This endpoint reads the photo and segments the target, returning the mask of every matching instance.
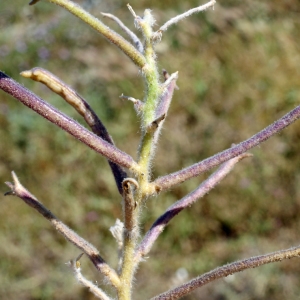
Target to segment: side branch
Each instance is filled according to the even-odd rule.
[[[135,45],[138,51],[142,53],[144,52],[144,48],[142,43],[135,33],[130,30],[119,18],[112,14],[102,12],[101,14],[105,17],[109,18],[115,21],[120,27],[128,36],[132,41]]]
[[[33,93],[0,71],[0,89],[1,89],[15,98],[31,109],[33,110],[48,120],[61,128],[97,152],[101,154],[113,162],[121,166],[128,168],[137,174],[139,168],[138,164],[134,161],[132,157],[92,133],[72,119],[60,112],[52,106],[44,101]]]
[[[101,21],[90,14],[77,4],[69,0],[47,0],[50,2],[58,5],[64,8],[87,24],[100,33],[107,39],[121,49],[138,67],[143,68],[146,63],[145,57],[130,43],[117,33],[102,23]]]
[[[18,197],[24,201],[28,205],[33,208],[37,211],[49,221],[60,234],[61,234],[69,241],[86,254],[100,272],[107,277],[113,286],[118,287],[120,283],[119,278],[117,274],[104,260],[100,255],[98,250],[91,244],[85,240],[67,226],[61,221],[49,210],[34,196],[25,188],[22,185],[14,172],[12,171],[13,183],[7,182],[6,183],[10,188],[12,190],[8,192],[4,195],[14,195]]]
[[[187,11],[186,12],[175,17],[166,22],[163,26],[162,25],[156,33],[155,31],[154,38],[160,38],[163,32],[164,32],[172,25],[177,23],[187,17],[193,14],[198,13],[207,9],[214,6],[216,4],[216,0],[212,0],[207,3],[198,7],[196,7]]]
[[[84,277],[81,272],[80,261],[79,261],[83,254],[82,252],[75,260],[71,260],[68,264],[72,269],[75,276],[78,282],[89,289],[98,299],[103,300],[112,300],[106,293],[95,284]]]
[[[270,263],[279,262],[285,259],[289,259],[300,256],[300,246],[299,246],[271,253],[265,255],[257,256],[234,262],[217,268],[194,279],[176,288],[152,298],[151,300],[171,300],[178,299],[190,293],[194,290],[216,280],[221,278],[226,277],[235,273],[243,271],[247,269],[254,268]]]
[[[159,178],[155,180],[152,184],[152,193],[154,194],[157,192],[163,191],[168,189],[187,180],[197,176],[204,172],[209,170],[214,167],[230,159],[239,155],[260,144],[268,139],[272,136],[278,133],[288,126],[300,118],[300,105],[294,109],[275,122],[256,134],[250,138],[240,143],[229,149],[223,151],[198,163],[181,170],[165,176]]]
[[[238,156],[221,165],[217,171],[213,173],[210,177],[203,182],[193,191],[180,200],[175,203],[167,209],[165,213],[158,218],[146,234],[139,246],[136,252],[135,259],[137,264],[149,253],[154,243],[162,232],[172,219],[184,209],[190,206],[205,195],[224,179],[237,163],[242,159],[251,156],[251,154],[245,153]]]

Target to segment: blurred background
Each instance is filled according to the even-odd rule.
[[[296,0],[279,1],[237,0],[219,0],[214,9],[195,15],[171,27],[157,46],[159,66],[171,72],[179,71],[178,85],[157,151],[157,156],[153,164],[153,178],[175,171],[212,155],[251,136],[277,119],[300,103],[300,2]],[[293,246],[299,244],[300,172],[300,157],[299,153],[300,121],[250,152],[255,157],[241,161],[224,181],[197,203],[173,219],[156,243],[147,260],[138,269],[134,299],[147,299],[180,283],[228,262]],[[83,122],[72,108],[42,85],[21,77],[19,72],[38,66],[48,69],[77,90],[91,105],[101,118],[118,146],[136,159],[140,133],[139,122],[131,104],[118,99],[123,94],[142,99],[144,89],[143,82],[138,70],[125,55],[90,28],[61,8],[43,1],[31,7],[23,0],[0,1],[0,69],[76,120]],[[2,195],[9,189],[3,183],[11,179],[10,171],[15,170],[23,184],[59,218],[100,249],[102,256],[115,267],[117,262],[116,243],[108,230],[121,215],[121,199],[117,191],[107,163],[103,158],[4,93],[0,91],[0,191]],[[57,234],[48,222],[17,198],[0,196],[0,299],[95,299],[86,289],[78,285],[65,263],[81,253]],[[183,299],[300,299],[300,263],[298,258],[250,270],[217,281],[198,290]],[[192,190],[210,174],[204,174],[146,202],[143,216],[143,234],[166,208]],[[143,1],[131,0],[130,5],[142,16],[144,8],[151,8],[157,21],[156,29],[170,18],[200,4],[199,1]],[[115,14],[134,30],[133,20],[124,1],[76,0],[99,19],[101,11]],[[103,280],[86,257],[81,260],[85,277],[101,284]],[[119,31],[118,27],[110,20],[104,19],[106,24]]]

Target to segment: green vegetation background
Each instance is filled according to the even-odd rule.
[[[300,103],[300,10],[299,1],[220,0],[215,9],[190,17],[168,31],[157,48],[159,66],[171,72],[179,71],[178,87],[161,138],[153,168],[154,177],[174,171],[212,155],[251,136]],[[158,240],[147,261],[142,264],[137,274],[135,299],[145,299],[171,287],[186,274],[190,278],[228,262],[293,246],[299,244],[300,172],[300,156],[299,151],[300,121],[251,152],[255,157],[242,161],[222,183],[198,203],[175,218]],[[37,66],[48,69],[73,87],[87,99],[103,120],[119,147],[136,157],[140,131],[138,120],[130,103],[122,102],[118,97],[121,93],[142,99],[144,86],[137,68],[116,48],[64,10],[43,1],[32,7],[27,5],[26,0],[0,1],[0,69],[66,113],[82,122],[75,112],[57,96],[40,84],[21,78],[19,72]],[[112,264],[116,264],[116,245],[108,229],[121,215],[121,202],[105,159],[98,155],[2,92],[0,97],[0,190],[2,195],[7,189],[3,182],[10,180],[10,170],[15,170],[24,185],[61,219],[100,249],[103,256]],[[16,198],[0,196],[0,299],[95,299],[87,291],[76,283],[65,262],[76,257],[80,252],[59,236],[43,218]],[[200,289],[186,299],[300,299],[300,263],[298,258],[241,273],[219,281]],[[143,227],[146,231],[155,219],[170,205],[197,186],[209,174],[205,174],[147,202],[143,218]],[[179,13],[199,4],[199,1],[132,1],[130,3],[140,16],[145,8],[151,8],[159,25]],[[133,21],[124,1],[81,0],[81,4],[100,18],[100,11],[114,13],[133,29]],[[103,278],[97,274],[90,262],[83,258],[83,271],[87,277],[101,283]],[[118,30],[112,20],[103,21]]]

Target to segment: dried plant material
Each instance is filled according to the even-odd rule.
[[[142,43],[135,33],[130,30],[120,19],[113,15],[108,13],[102,13],[104,12],[100,13],[105,17],[109,18],[115,21],[120,27],[128,36],[132,41],[138,50],[138,51],[142,53],[144,52],[144,48]]]
[[[189,10],[184,13],[177,16],[173,18],[168,21],[162,26],[159,29],[155,34],[153,38],[156,39],[160,37],[163,32],[167,30],[170,26],[177,23],[187,17],[193,14],[198,13],[207,9],[214,6],[216,3],[216,1],[214,0],[211,1],[205,4]]]
[[[30,70],[24,71],[20,73],[23,77],[31,79],[42,83],[46,85],[51,90],[59,95],[78,111],[78,113],[84,116],[86,112],[86,107],[81,96],[78,95],[73,89],[63,82],[57,77],[48,71],[42,68],[37,67]]]
[[[126,96],[122,94],[120,97],[122,99],[123,99],[133,102],[135,110],[138,113],[136,114],[140,114],[142,112],[144,104],[143,103],[143,102],[138,99],[136,99],[132,97]]]
[[[97,284],[94,283],[88,280],[83,276],[81,272],[80,261],[79,261],[83,254],[80,254],[76,259],[69,262],[68,264],[72,269],[74,273],[75,277],[79,283],[88,288],[92,294],[93,293],[98,299],[105,300],[112,300],[112,298],[108,297],[103,290],[98,287]]]

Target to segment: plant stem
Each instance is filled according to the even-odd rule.
[[[140,206],[138,205],[135,210],[133,217],[133,219],[135,222],[135,227],[136,235],[133,231],[130,235],[127,231],[128,236],[124,240],[124,249],[123,260],[122,271],[120,275],[120,287],[118,291],[119,300],[131,300],[132,286],[134,278],[135,270],[134,256],[136,247],[138,230],[137,225],[138,217],[140,213],[139,208]]]
[[[128,168],[135,173],[138,173],[139,167],[132,157],[122,151],[91,132],[72,119],[60,112],[55,108],[15,81],[2,72],[0,70],[0,88],[28,107],[73,136],[97,152],[119,165]]]
[[[151,185],[152,192],[154,195],[158,191],[163,191],[171,188],[174,186],[199,175],[204,172],[209,170],[214,167],[230,159],[239,155],[260,144],[279,132],[300,118],[300,105],[294,109],[289,112],[281,118],[276,121],[250,138],[228,149],[218,153],[215,155],[193,165],[176,172],[161,177],[155,180]]]
[[[279,262],[285,259],[289,259],[300,256],[300,246],[295,247],[284,250],[282,250],[267,254],[253,257],[231,263],[217,268],[194,279],[176,288],[152,298],[151,300],[173,300],[178,299],[190,293],[194,290],[209,283],[218,279],[226,277],[235,273],[240,272],[247,269],[259,267],[266,264],[275,262]]]
[[[77,4],[69,0],[47,0],[50,2],[58,5],[64,8],[80,19],[107,38],[109,41],[113,43],[123,51],[135,64],[141,68],[143,68],[146,62],[144,56],[130,43],[121,36],[102,23],[100,20],[90,14],[82,8]]]
[[[141,169],[139,180],[140,192],[145,195],[147,192],[151,166],[151,160],[153,156],[154,148],[154,136],[153,132],[149,132],[148,129],[149,125],[155,120],[155,113],[160,95],[161,95],[162,91],[160,84],[156,61],[156,56],[153,48],[152,35],[153,34],[152,27],[153,26],[151,12],[147,9],[143,19],[139,17],[135,16],[137,24],[141,29],[145,39],[145,58],[147,63],[143,70],[146,86],[146,96],[144,100],[142,124],[142,128],[143,130],[141,143],[139,151],[139,159],[138,163]]]
[[[98,299],[103,300],[113,300],[107,294],[94,283],[88,280],[82,275],[80,265],[79,259],[80,259],[83,253],[75,260],[73,260],[69,262],[70,267],[71,267],[78,282],[89,289],[91,293],[93,293]]]
[[[123,251],[122,266],[122,270],[120,276],[120,287],[118,290],[119,300],[131,300],[132,286],[135,270],[135,262],[134,257],[138,236],[139,231],[138,226],[138,221],[140,213],[139,209],[140,207],[134,198],[134,190],[138,189],[138,185],[136,181],[130,178],[123,180],[123,191],[124,207],[123,212],[124,216]],[[135,187],[133,190],[133,185]]]
[[[143,45],[140,40],[136,35],[136,34],[129,29],[121,20],[112,14],[102,12],[101,14],[105,17],[109,18],[115,21],[120,27],[128,36],[132,41],[135,45],[139,52],[143,53],[144,50]]]
[[[21,72],[21,75],[26,78],[30,78],[33,80],[40,82],[44,84],[51,90],[59,95],[69,104],[76,109],[76,110],[85,120],[95,134],[100,137],[104,140],[112,145],[114,145],[113,139],[109,134],[106,128],[97,115],[84,98],[83,98],[69,86],[57,77],[50,72],[42,68],[37,67],[30,70]],[[108,160],[110,166],[115,179],[116,184],[119,192],[122,196],[122,183],[123,179],[127,177],[126,172],[118,165]]]
[[[181,199],[176,202],[167,209],[166,212],[157,219],[146,234],[143,239],[136,251],[135,258],[137,264],[149,253],[154,243],[165,228],[172,219],[184,209],[189,207],[198,200],[203,197],[226,177],[228,173],[232,171],[233,167],[241,160],[252,155],[247,153],[244,153],[224,163],[207,179],[203,182],[193,191]]]
[[[49,210],[33,195],[22,185],[14,172],[12,171],[13,183],[7,182],[5,183],[12,189],[4,195],[14,195],[18,197],[24,201],[28,205],[33,208],[37,211],[51,223],[57,231],[61,234],[69,241],[86,254],[100,272],[108,278],[110,282],[114,287],[118,288],[120,284],[119,278],[117,274],[104,260],[100,255],[98,250],[91,244],[85,240],[81,237],[75,232],[67,226],[60,220]]]

